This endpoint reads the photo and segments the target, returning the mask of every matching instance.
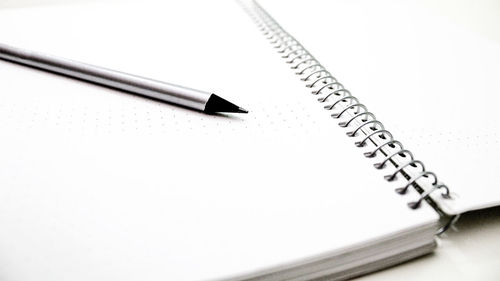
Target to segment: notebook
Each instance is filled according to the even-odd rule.
[[[497,28],[499,4],[493,1],[482,1],[475,4],[446,1],[401,4],[393,1],[372,2],[366,1],[326,3],[316,0],[306,5],[300,1],[290,1],[286,10],[276,1],[265,1],[270,13],[305,46],[313,45],[311,52],[328,68],[333,67],[333,75],[376,114],[377,118],[407,147],[423,162],[428,170],[434,171],[441,181],[451,189],[453,200],[444,200],[437,192],[430,195],[444,213],[455,215],[465,212],[500,205],[500,195],[497,157],[500,138],[495,113],[498,99],[494,94],[500,89],[495,77],[500,69],[500,39]],[[317,26],[326,26],[334,29],[335,35],[318,35],[319,30],[329,30]],[[334,17],[330,16],[331,9],[338,9]],[[296,20],[300,12],[304,14],[301,21]],[[320,6],[325,9],[313,9]]]
[[[54,3],[50,5],[14,5],[1,10],[0,23],[3,43],[39,51],[177,84],[213,91],[251,111],[248,115],[208,115],[0,61],[0,124],[2,139],[0,168],[0,276],[6,280],[140,280],[309,280],[317,278],[346,279],[384,268],[431,252],[436,247],[435,236],[456,215],[465,211],[495,205],[500,198],[493,187],[483,187],[484,198],[467,200],[468,186],[460,187],[460,176],[453,173],[442,178],[439,163],[450,164],[450,160],[435,154],[443,148],[437,143],[423,143],[417,150],[401,151],[389,136],[407,136],[400,144],[417,143],[410,129],[391,129],[403,118],[391,111],[396,103],[382,105],[367,92],[348,99],[347,86],[358,83],[342,81],[318,92],[321,81],[309,88],[313,80],[301,81],[320,61],[305,61],[290,73],[289,68],[301,62],[285,63],[290,59],[277,45],[271,31],[279,26],[258,3],[247,1],[204,1],[188,0],[177,3],[144,1]],[[331,50],[337,43],[325,47],[333,53],[329,57],[320,52],[324,38],[311,32],[322,25],[297,20],[297,15],[275,2],[266,2],[270,9],[301,37],[318,46],[318,53],[335,63],[345,50]],[[414,152],[416,157],[427,152],[436,164],[427,163],[427,158],[418,158],[440,178],[434,186],[432,173],[407,184],[421,174],[420,162],[405,166],[390,182],[385,179],[405,164]],[[387,114],[383,124],[369,118],[358,101],[376,109],[373,114]],[[494,169],[482,162],[466,169]],[[441,197],[445,189],[441,184],[450,189],[449,198]],[[340,94],[325,98],[327,89]],[[361,126],[352,138],[345,135]],[[495,183],[493,173],[484,182]],[[331,110],[323,109],[342,98]],[[405,187],[405,195],[394,192]],[[339,128],[338,122],[345,122],[346,128]]]

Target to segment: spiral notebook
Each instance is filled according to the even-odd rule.
[[[428,253],[436,249],[435,232],[444,231],[460,213],[500,204],[497,165],[496,137],[489,104],[469,105],[469,99],[449,100],[447,104],[467,106],[467,114],[437,102],[451,97],[439,88],[420,95],[426,107],[411,108],[418,100],[400,96],[388,84],[396,82],[354,80],[356,74],[367,74],[366,69],[346,67],[351,46],[343,46],[342,33],[328,34],[331,25],[339,33],[348,13],[333,18],[313,4],[310,13],[302,13],[302,2],[265,2],[268,11],[254,1],[185,1],[175,3],[157,1],[92,1],[33,6],[12,3],[0,10],[0,27],[3,43],[43,52],[182,85],[211,90],[250,110],[248,115],[207,115],[0,61],[0,138],[0,276],[6,280],[308,280],[317,278],[346,279],[388,267]],[[465,79],[452,92],[457,95],[473,91],[480,101],[488,100],[493,86],[485,77],[486,84],[471,88]],[[490,68],[476,68],[484,75],[500,65],[494,51],[499,43],[483,44]],[[345,71],[345,83],[307,50],[302,38],[341,74]],[[476,129],[489,130],[489,146],[477,147]],[[398,110],[410,111],[432,108],[414,118],[400,115]],[[438,121],[443,115],[454,119],[445,121],[446,131]],[[338,3],[347,10],[356,8],[345,2]],[[280,26],[270,13],[287,23]],[[485,124],[470,131],[466,125]],[[457,139],[453,125],[462,129]],[[415,84],[411,92],[427,87]]]

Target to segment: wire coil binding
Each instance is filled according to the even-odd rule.
[[[388,181],[393,181],[400,174],[404,175],[408,180],[405,186],[394,190],[401,195],[405,194],[410,186],[415,186],[417,180],[431,176],[433,180],[431,184],[432,188],[423,192],[418,200],[407,204],[411,209],[418,209],[424,199],[429,198],[432,193],[442,189],[441,197],[445,199],[451,199],[450,190],[446,185],[439,183],[437,176],[433,173],[426,170],[424,165],[420,160],[415,160],[413,155],[409,150],[405,149],[401,143],[393,138],[393,136],[375,116],[348,90],[297,40],[280,26],[256,1],[252,0],[252,7],[242,4],[243,8],[253,20],[264,35],[270,42],[285,61],[306,84],[306,88],[312,88],[312,95],[325,95],[317,99],[322,104],[333,98],[337,98],[332,103],[324,106],[324,110],[339,110],[332,114],[333,118],[338,119],[351,112],[350,118],[346,121],[340,122],[338,126],[346,128],[357,124],[353,131],[345,133],[350,137],[355,137],[362,131],[365,135],[362,140],[355,143],[356,147],[364,147],[369,140],[377,147],[372,151],[363,153],[368,158],[375,157],[380,151],[386,155],[381,162],[373,164],[376,169],[385,169],[387,163],[392,162],[397,169],[391,174],[383,177]],[[421,171],[412,177],[404,171],[410,167],[416,168],[420,167]],[[393,160],[397,155],[409,160],[405,163],[397,163]],[[396,152],[385,153],[382,148],[386,147],[397,148]],[[376,136],[386,141],[379,144],[372,139]]]

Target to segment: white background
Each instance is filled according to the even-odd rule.
[[[497,280],[500,275],[500,246],[498,236],[500,236],[500,223],[498,219],[499,215],[497,210],[484,215],[474,215],[467,217],[457,225],[457,230],[450,230],[440,241],[440,246],[435,254],[412,261],[400,266],[364,277],[363,280],[385,280],[389,279],[400,280],[446,279],[450,278],[468,280],[472,279],[483,280]],[[472,6],[471,15],[470,21],[473,31],[479,30],[493,40],[499,41],[498,28],[498,21],[500,17],[498,5],[493,5],[497,2],[493,2],[492,9],[482,9],[477,6]],[[47,1],[2,1],[0,7],[26,7],[30,6],[60,4],[58,0],[49,0]],[[451,1],[436,5],[443,11],[448,11],[451,18],[462,13],[461,7],[471,7],[465,2],[461,2],[461,5],[454,5]],[[347,75],[348,85],[355,85],[360,82]],[[301,37],[297,34],[294,34],[300,41]],[[323,36],[319,33],[313,36]],[[315,54],[314,47],[311,51]],[[279,5],[286,5],[284,2]],[[490,23],[485,24],[485,20]],[[325,63],[329,65],[334,63]]]

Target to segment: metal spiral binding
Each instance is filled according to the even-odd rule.
[[[438,190],[444,190],[441,194],[442,198],[447,199],[451,198],[449,189],[446,185],[439,183],[436,175],[426,170],[424,165],[420,160],[415,160],[413,155],[409,150],[405,149],[401,143],[393,138],[393,136],[375,116],[355,97],[297,40],[279,25],[257,2],[253,0],[251,8],[243,4],[241,5],[255,22],[261,31],[282,56],[286,63],[290,64],[296,75],[300,76],[302,81],[307,82],[306,87],[313,89],[312,94],[325,96],[317,99],[320,103],[324,103],[333,98],[337,99],[331,104],[324,106],[324,110],[340,110],[330,116],[337,119],[346,114],[351,113],[350,118],[346,121],[338,123],[340,127],[346,128],[351,126],[355,129],[346,133],[349,137],[355,137],[362,131],[366,136],[354,144],[358,147],[363,147],[369,140],[377,147],[372,151],[363,153],[367,157],[373,157],[382,152],[386,155],[381,162],[373,164],[376,169],[385,169],[387,163],[392,162],[397,169],[391,174],[384,177],[387,181],[393,181],[399,173],[409,179],[405,186],[394,190],[400,194],[405,194],[410,186],[415,186],[417,180],[423,177],[433,177],[432,188],[422,193],[420,198],[416,201],[408,203],[409,208],[418,209],[424,199],[429,198],[432,193]],[[421,166],[421,172],[410,178],[410,175],[405,173],[404,169],[411,167],[417,168]],[[398,155],[409,160],[405,163],[396,163],[394,157]],[[395,152],[386,154],[382,149],[387,146],[392,148],[399,147]],[[372,139],[376,136],[386,141],[379,144]],[[449,225],[447,225],[439,232],[444,232]]]

